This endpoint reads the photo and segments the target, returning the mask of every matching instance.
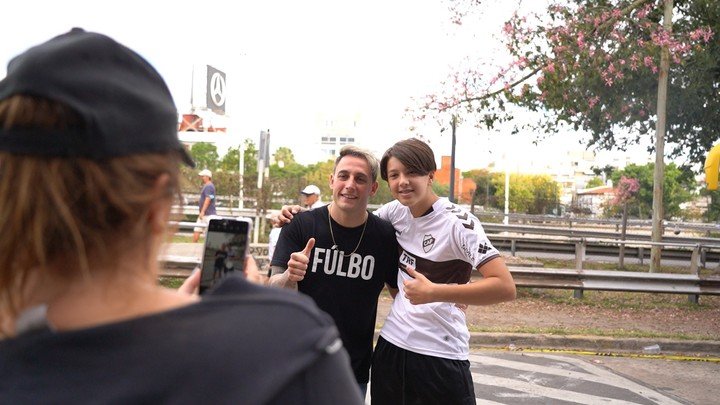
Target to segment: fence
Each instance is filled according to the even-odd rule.
[[[703,277],[697,274],[640,273],[635,272],[573,269],[549,269],[529,267],[511,266],[509,268],[518,287],[558,289],[574,289],[574,298],[582,298],[584,290],[623,291],[649,293],[662,293],[687,294],[690,302],[698,304],[700,295],[720,295],[720,277]],[[193,269],[200,264],[200,258],[196,257],[176,255],[166,255],[159,258],[164,264],[161,275],[168,277],[187,277]],[[250,244],[250,252],[256,259],[261,269],[266,269],[268,264],[267,249],[267,244]]]
[[[616,233],[519,225],[483,224],[488,236],[498,248],[507,247],[508,240],[511,255],[516,255],[519,243],[536,243],[542,251],[561,251],[574,253],[575,269],[549,269],[509,267],[519,287],[573,289],[575,298],[581,298],[584,290],[626,291],[635,292],[688,294],[689,302],[698,303],[700,295],[720,295],[720,277],[704,277],[700,275],[700,267],[706,265],[706,260],[710,252],[720,253],[720,238],[673,238],[659,243],[650,241],[648,235],[625,234],[624,239]],[[617,271],[583,270],[588,248],[600,246],[629,246],[635,248],[641,261],[645,254],[645,248],[657,245],[686,252],[690,262],[688,274],[648,273]],[[163,276],[187,276],[190,270],[200,263],[200,257],[178,256],[160,257],[164,264]],[[257,243],[250,244],[250,252],[256,259],[261,269],[266,269],[268,264],[267,244]],[[256,216],[255,209],[236,210],[218,213],[227,216]],[[177,222],[179,229],[191,229],[199,225],[193,222]],[[529,238],[524,234],[535,234],[541,238]]]

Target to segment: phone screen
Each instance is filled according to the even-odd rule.
[[[201,277],[199,290],[201,294],[229,275],[236,274],[244,275],[244,267],[250,229],[250,221],[243,219],[213,219],[209,221],[202,261]]]

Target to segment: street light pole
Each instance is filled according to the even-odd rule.
[[[449,197],[449,201],[455,203],[455,164],[456,142],[456,128],[457,120],[456,115],[453,114],[451,124],[452,131],[451,135],[452,139],[451,150],[450,175]]]
[[[508,226],[509,222],[509,191],[510,183],[509,162],[506,158],[505,165],[505,186],[504,195],[505,199],[504,204],[504,215],[503,224]]]
[[[244,152],[245,150],[244,139],[241,138],[239,148],[238,147],[239,155],[239,202],[238,206],[239,210],[244,209]]]

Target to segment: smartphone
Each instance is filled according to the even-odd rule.
[[[248,251],[248,244],[253,220],[247,218],[227,219],[209,219],[202,260],[199,291],[201,295],[224,278],[233,274],[244,275],[245,258]]]

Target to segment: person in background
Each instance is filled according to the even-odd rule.
[[[397,283],[399,290],[383,326],[373,356],[372,367],[371,396],[373,404],[476,404],[469,360],[469,335],[463,305],[488,305],[513,300],[516,293],[512,277],[499,253],[490,243],[478,219],[468,211],[435,194],[432,188],[436,167],[433,150],[424,142],[417,139],[408,139],[396,143],[385,152],[380,163],[381,177],[387,181],[395,200],[379,208],[375,214],[393,224],[401,250]],[[482,279],[471,283],[470,276],[474,269],[482,275]]]
[[[216,216],[216,192],[214,184],[212,182],[212,171],[205,169],[198,174],[201,178],[203,185],[200,193],[199,204],[199,214],[197,219],[197,223],[206,225],[203,227],[197,227],[194,229],[193,242],[198,243],[201,234],[206,234],[207,226],[210,219]]]
[[[220,248],[216,251],[214,256],[215,260],[214,259],[213,276],[213,282],[222,278],[226,259],[227,259],[228,255],[227,244],[222,244]]]
[[[0,83],[0,225],[6,236],[0,239],[0,404],[100,403],[363,404],[346,354],[333,320],[304,295],[252,284],[243,277],[229,276],[202,298],[190,293],[198,286],[200,273],[196,271],[178,291],[158,286],[159,266],[157,256],[170,233],[171,208],[180,198],[180,164],[194,165],[177,136],[177,112],[170,91],[157,71],[138,54],[108,37],[76,28],[22,53],[9,63],[6,76]],[[253,257],[246,258],[246,268],[257,270]],[[292,337],[279,344],[277,337]]]
[[[277,215],[278,214],[270,214],[269,217],[272,227],[269,233],[268,238],[268,260],[272,260],[273,255],[282,229],[282,226]],[[271,274],[271,270],[268,266],[268,278]]]
[[[320,196],[321,192],[318,186],[311,184],[304,188],[301,192],[302,198],[301,204],[304,208],[309,209],[314,209],[325,205],[325,203],[320,200]]]
[[[389,223],[369,213],[367,209],[369,199],[377,190],[378,161],[372,154],[354,146],[344,146],[337,157],[330,183],[332,202],[326,206],[298,213],[289,223],[284,226],[271,262],[272,274],[269,285],[295,289],[314,299],[320,308],[330,314],[337,325],[344,343],[348,350],[357,382],[362,392],[366,392],[369,374],[379,294],[386,284],[392,296],[396,291],[398,264],[398,248],[393,228]]]

